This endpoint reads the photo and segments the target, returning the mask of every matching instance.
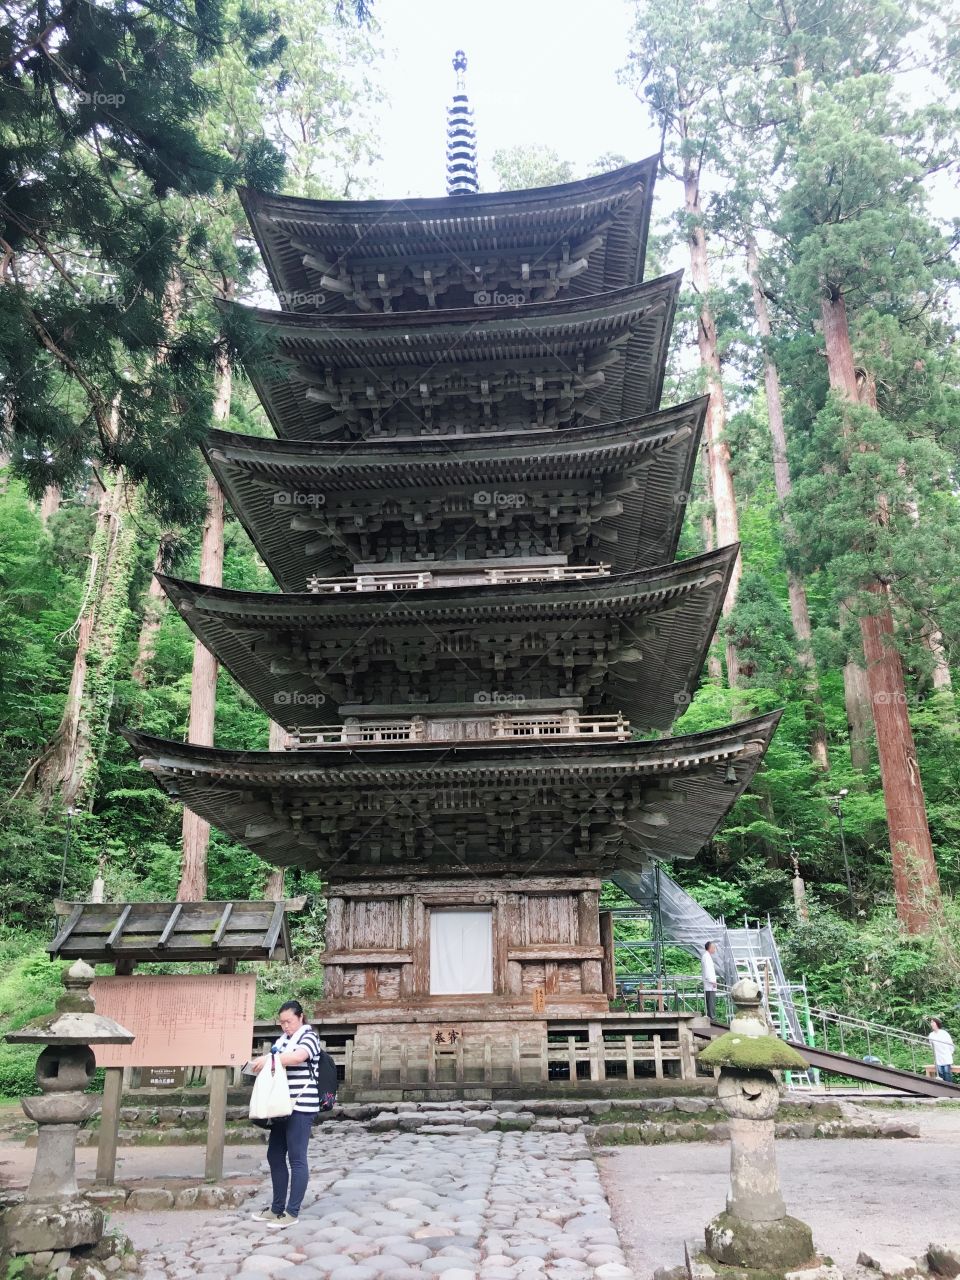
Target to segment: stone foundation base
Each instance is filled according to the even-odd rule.
[[[69,1250],[81,1245],[94,1245],[102,1238],[104,1229],[104,1216],[101,1210],[81,1199],[74,1199],[58,1204],[25,1203],[5,1209],[0,1220],[5,1246],[11,1253],[22,1254],[53,1250]]]
[[[811,1229],[807,1224],[789,1216],[768,1223],[749,1223],[724,1211],[709,1223],[705,1230],[706,1251],[709,1257],[724,1265],[767,1271],[780,1275],[803,1267],[813,1262],[815,1254]]]
[[[844,1280],[843,1272],[831,1263],[814,1256],[805,1259],[805,1265],[794,1269],[764,1266],[730,1265],[721,1262],[707,1255],[697,1240],[685,1244],[685,1264],[680,1266],[655,1270],[653,1280]]]
[[[133,1280],[141,1274],[138,1257],[127,1237],[111,1233],[95,1243],[80,1245],[72,1249],[52,1249],[48,1240],[46,1249],[11,1250],[6,1239],[0,1255],[0,1275],[8,1275],[11,1264],[15,1264],[16,1274],[26,1280]],[[13,1210],[6,1210],[3,1219],[3,1227],[8,1223],[7,1215]],[[24,1211],[28,1206],[16,1206]],[[30,1210],[36,1210],[37,1206],[31,1205]]]

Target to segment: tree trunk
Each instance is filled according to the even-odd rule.
[[[923,933],[942,917],[942,903],[940,886],[927,818],[924,795],[908,711],[905,683],[900,656],[893,643],[893,621],[885,584],[873,580],[866,588],[878,597],[879,611],[859,618],[866,663],[891,848],[897,915],[909,933]],[[830,385],[852,404],[858,401],[858,387],[844,299],[840,294],[820,299]],[[882,508],[884,498],[878,494],[878,508]]]
[[[863,775],[869,771],[871,764],[871,745],[873,738],[873,721],[870,708],[870,695],[866,672],[860,664],[852,660],[845,664],[843,669],[844,695],[852,767]]]
[[[50,518],[58,511],[61,504],[61,489],[55,485],[48,485],[44,491],[39,510],[41,522],[46,526]]]
[[[58,791],[66,807],[91,808],[95,795],[99,763],[106,743],[120,644],[129,613],[128,595],[135,556],[135,523],[126,516],[137,491],[119,473],[111,487],[102,491],[90,556],[90,565],[83,604],[77,622],[77,641],[70,685],[59,727],[34,768],[42,811],[47,809]]]
[[[772,445],[773,470],[780,517],[784,530],[785,541],[788,547],[796,540],[786,505],[792,494],[792,482],[789,471],[780,382],[778,372],[769,350],[772,331],[767,303],[761,284],[757,244],[749,233],[746,248],[756,318],[762,344],[768,416]],[[798,648],[798,658],[806,676],[807,717],[810,729],[810,753],[814,766],[825,771],[829,769],[825,721],[811,642],[812,636],[807,597],[803,578],[787,566],[789,606]]]
[[[216,706],[217,660],[197,639],[194,645],[188,742],[201,745],[213,746]],[[186,807],[183,814],[183,851],[180,881],[177,894],[178,901],[204,900],[207,890],[207,853],[209,842],[210,824]],[[224,549],[224,495],[211,471],[207,473],[207,513],[203,527],[199,580],[203,585],[222,586]],[[232,385],[231,369],[225,353],[220,353],[217,364],[213,413],[215,422],[222,423],[228,417]]]
[[[166,597],[155,575],[166,572],[169,567],[169,549],[175,538],[174,532],[168,530],[161,534],[145,599],[144,612],[139,635],[137,654],[132,673],[132,679],[141,686],[146,685],[147,671],[153,656],[157,637],[166,608]],[[183,279],[179,266],[175,266],[167,280],[162,305],[162,314],[167,334],[173,334],[183,307],[184,293]],[[157,363],[164,363],[168,356],[164,347],[157,356]]]
[[[285,898],[285,868],[279,867],[272,870],[268,876],[264,890],[264,896],[266,900],[278,902]],[[283,751],[287,735],[287,731],[275,722],[271,721],[269,729],[269,751]]]
[[[718,349],[716,324],[709,298],[710,282],[706,236],[703,228],[699,176],[691,162],[685,161],[683,180],[685,205],[688,222],[687,238],[690,256],[692,283],[699,296],[699,310],[697,331],[701,364],[705,371],[710,399],[705,422],[705,435],[718,543],[723,547],[740,541],[736,501],[730,465],[730,451],[724,435],[726,424],[726,408]],[[738,553],[722,610],[724,617],[728,617],[735,605],[742,572],[742,561]],[[732,688],[737,684],[739,671],[736,647],[729,639],[726,644],[726,662],[728,681]]]
[[[703,474],[707,507],[700,518],[703,552],[712,551],[716,545],[715,528],[713,514],[713,493],[710,469],[709,452],[705,443],[701,447],[703,459]],[[715,645],[712,642],[707,661],[708,677],[721,686],[723,678],[723,667]]]
[[[156,578],[156,574],[165,572],[169,566],[167,562],[171,535],[165,532],[160,539],[154,559],[153,569],[146,593],[143,617],[139,633],[137,655],[132,672],[132,679],[142,687],[146,685],[148,669],[154,655],[156,640],[162,622],[165,597],[163,590]]]
[[[956,730],[956,714],[952,699],[952,677],[944,646],[942,633],[934,620],[928,617],[922,624],[921,633],[922,642],[930,654],[932,661],[931,682],[934,693],[949,693],[951,698],[942,700],[944,712],[948,714],[951,729]],[[913,498],[907,502],[907,513],[914,526],[920,526],[920,511],[918,502]],[[900,475],[904,476],[905,466],[901,464]]]

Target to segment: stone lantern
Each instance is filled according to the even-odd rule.
[[[36,1066],[36,1079],[42,1094],[21,1099],[23,1112],[39,1126],[35,1168],[23,1202],[3,1211],[1,1223],[7,1249],[18,1254],[71,1248],[99,1243],[104,1231],[103,1211],[81,1198],[76,1179],[76,1138],[79,1128],[98,1112],[101,1097],[83,1092],[96,1070],[92,1044],[130,1044],[135,1036],[113,1020],[97,1014],[89,989],[95,975],[91,966],[79,959],[63,972],[64,991],[57,1003],[56,1012],[5,1036],[7,1042],[43,1044]]]
[[[699,1054],[699,1062],[720,1068],[717,1099],[730,1120],[731,1177],[726,1209],[708,1224],[705,1235],[707,1255],[719,1263],[783,1274],[810,1264],[815,1254],[810,1227],[787,1214],[781,1192],[776,1162],[774,1118],[781,1098],[775,1070],[805,1070],[808,1064],[798,1052],[770,1032],[762,1012],[758,984],[743,978],[730,990],[736,1009],[728,1031]]]

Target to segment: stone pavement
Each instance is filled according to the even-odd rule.
[[[318,1128],[310,1144],[311,1180],[298,1224],[280,1232],[250,1220],[253,1211],[269,1201],[269,1184],[240,1210],[209,1215],[184,1238],[148,1252],[142,1259],[144,1280],[268,1280],[400,1280],[443,1275],[446,1280],[532,1280],[629,1279],[634,1274],[626,1266],[597,1170],[581,1132],[485,1132],[454,1126],[435,1126],[443,1131],[370,1133],[351,1123]]]

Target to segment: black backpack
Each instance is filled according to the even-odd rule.
[[[338,1084],[337,1069],[334,1060],[322,1047],[319,1054],[316,1058],[310,1060],[311,1075],[316,1085],[319,1098],[320,1108],[318,1115],[331,1110],[335,1104]]]

